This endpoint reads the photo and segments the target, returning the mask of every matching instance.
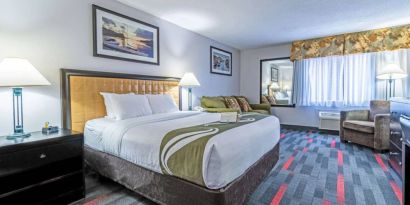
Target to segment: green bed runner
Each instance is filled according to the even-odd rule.
[[[162,141],[160,148],[160,163],[162,171],[164,174],[176,176],[201,185],[205,186],[202,174],[203,157],[205,148],[208,141],[213,137],[224,132],[237,127],[255,122],[269,116],[270,115],[252,114],[247,114],[240,116],[238,123],[224,123],[216,122],[195,126],[177,129],[166,134]],[[228,136],[232,138],[236,136]]]

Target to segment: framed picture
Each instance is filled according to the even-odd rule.
[[[93,47],[94,56],[122,60],[153,64],[159,65],[159,28],[144,22],[132,18],[109,10],[95,5],[92,6],[93,12]]]
[[[211,46],[210,49],[210,72],[212,73],[232,76],[232,53],[221,49],[216,48]]]
[[[274,82],[278,82],[279,80],[279,70],[276,68],[272,66],[271,69],[271,81]]]

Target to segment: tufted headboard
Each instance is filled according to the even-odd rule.
[[[63,128],[67,128],[75,131],[84,132],[85,123],[89,120],[106,116],[106,111],[103,98],[100,94],[100,92],[122,93],[128,93],[133,92],[139,94],[168,94],[172,95],[176,103],[180,105],[180,90],[178,86],[180,79],[176,78],[127,74],[90,71],[81,70],[61,69],[61,86],[62,108],[62,116]]]

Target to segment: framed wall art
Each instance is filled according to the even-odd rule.
[[[215,47],[210,46],[210,66],[211,64],[210,71],[211,73],[225,75],[232,76],[232,53]]]
[[[92,6],[93,12],[93,36],[94,56],[122,60],[153,64],[159,65],[159,28],[155,26],[138,20],[95,5]]]

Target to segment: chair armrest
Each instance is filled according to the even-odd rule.
[[[375,134],[374,147],[379,150],[385,150],[389,148],[390,130],[390,114],[376,114],[375,117]]]
[[[228,108],[204,108],[205,112],[215,113],[230,112],[235,112],[240,113],[240,110],[236,109]]]
[[[271,105],[269,104],[250,104],[251,108],[255,110],[265,110],[269,112],[270,115],[271,113]]]

